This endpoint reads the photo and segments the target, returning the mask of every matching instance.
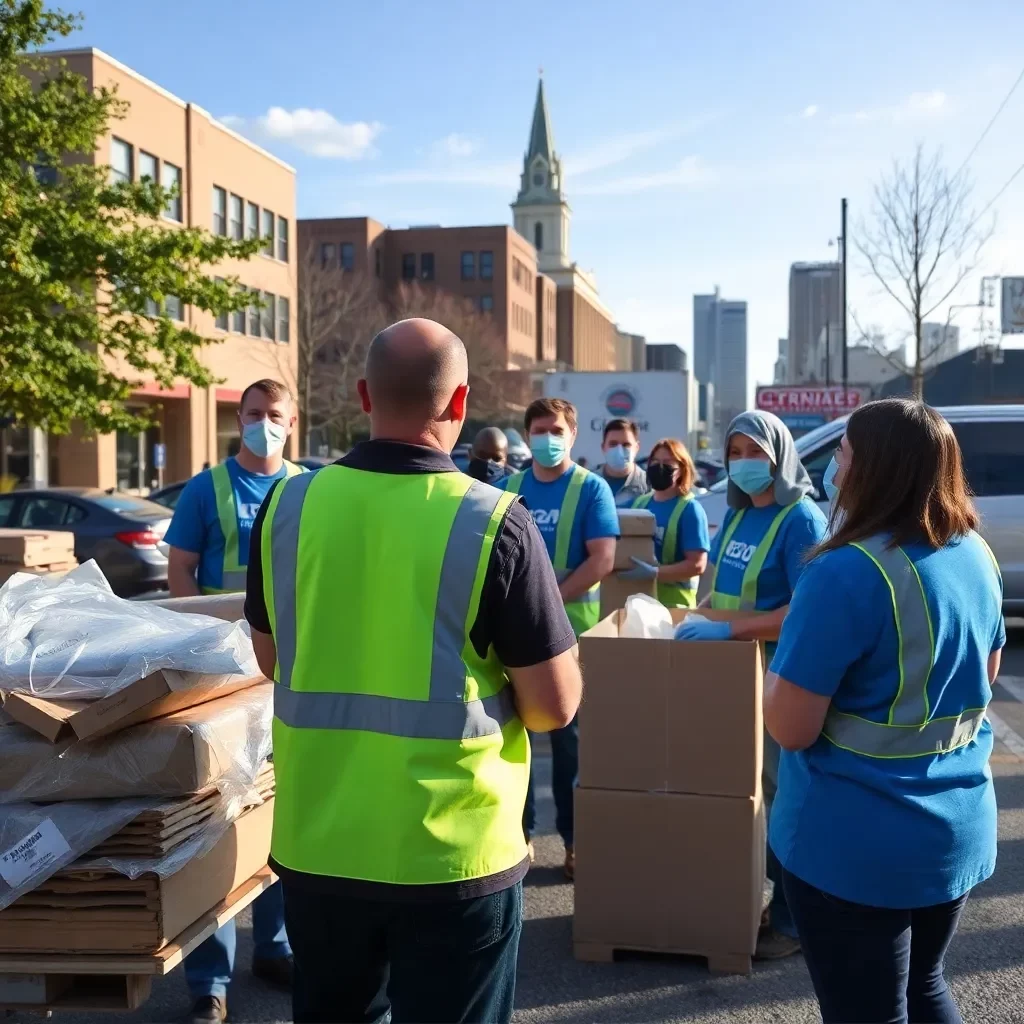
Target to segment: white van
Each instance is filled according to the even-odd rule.
[[[1002,572],[1004,585],[1004,607],[1007,613],[1024,613],[1024,405],[948,406],[938,410],[950,423],[961,447],[966,475],[982,519],[982,532],[996,556]],[[797,451],[815,486],[815,499],[827,515],[829,506],[822,487],[822,477],[845,430],[845,418],[825,424],[796,440]],[[707,513],[712,536],[720,526],[726,511],[726,480],[722,480],[698,498]],[[710,581],[710,572],[705,575],[705,584]]]

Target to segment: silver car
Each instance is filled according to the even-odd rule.
[[[982,532],[999,561],[1004,583],[1004,609],[1009,615],[1024,612],[1024,405],[949,406],[938,410],[950,423],[961,447],[966,475],[982,519]],[[796,440],[797,451],[815,486],[815,499],[827,514],[828,506],[822,487],[822,477],[845,430],[845,418],[825,424]],[[722,480],[698,499],[706,510],[712,535],[720,526],[726,511],[726,481]],[[706,573],[702,591],[709,585],[711,573]]]

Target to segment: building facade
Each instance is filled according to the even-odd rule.
[[[165,311],[216,343],[204,349],[200,358],[221,382],[206,390],[183,384],[168,390],[142,380],[131,404],[152,414],[155,426],[141,434],[86,435],[82,430],[49,439],[49,484],[141,491],[186,478],[226,457],[238,434],[236,411],[244,387],[258,379],[271,376],[295,388],[296,368],[294,329],[296,286],[295,172],[291,167],[213,119],[206,111],[173,95],[102,52],[91,48],[54,53],[66,59],[69,70],[84,77],[90,90],[112,85],[129,105],[125,119],[113,122],[93,157],[96,165],[109,165],[114,179],[137,181],[149,176],[167,186],[178,185],[181,194],[170,202],[162,220],[169,227],[196,227],[235,238],[264,237],[267,246],[248,262],[232,262],[215,269],[219,275],[236,277],[266,304],[220,319],[171,299]],[[298,454],[294,437],[289,454]]]
[[[934,367],[954,357],[959,353],[960,341],[960,330],[958,326],[949,324],[927,322],[922,324],[922,353],[926,367]]]
[[[706,383],[713,380],[715,360],[714,335],[715,337],[713,311],[719,296],[717,287],[714,294],[693,295],[693,336],[694,374],[699,382]]]
[[[791,265],[789,284],[789,325],[786,364],[789,379],[786,383],[797,384],[810,381],[815,371],[815,353],[822,331],[826,324],[842,324],[842,281],[841,264],[837,262],[802,262]]]
[[[747,372],[747,303],[743,301],[717,299],[714,309],[715,368],[713,378],[715,400],[714,405],[714,424],[716,430],[724,430],[732,419],[749,408]]]
[[[669,343],[662,344],[650,344],[646,346],[646,356],[645,369],[651,371],[675,371],[684,372],[687,368],[687,356],[685,351],[675,344]]]

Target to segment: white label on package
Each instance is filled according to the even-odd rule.
[[[71,851],[70,847],[61,833],[51,819],[47,818],[16,844],[0,854],[0,876],[12,889],[17,888],[29,878]]]

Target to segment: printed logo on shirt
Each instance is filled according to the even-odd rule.
[[[237,506],[238,518],[243,521],[254,521],[256,518],[261,507],[261,502],[252,503],[238,501]]]
[[[756,551],[757,545],[747,544],[737,540],[731,540],[727,546],[725,552],[725,558],[742,563],[744,566],[748,564]]]
[[[560,514],[560,509],[549,509],[531,510],[531,515],[535,523],[540,529],[556,527],[558,523]]]

